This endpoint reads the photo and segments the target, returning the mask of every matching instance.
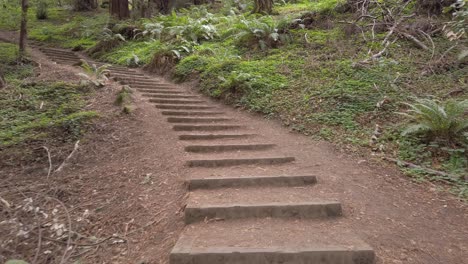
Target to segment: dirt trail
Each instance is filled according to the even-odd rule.
[[[131,122],[111,126],[119,132],[104,137],[103,141],[90,144],[77,158],[79,162],[69,173],[79,178],[95,177],[95,189],[103,188],[117,197],[109,203],[114,207],[118,222],[107,214],[107,224],[122,228],[122,219],[132,221],[132,212],[150,222],[154,215],[157,221],[145,230],[126,251],[116,245],[116,252],[122,254],[110,262],[126,263],[144,259],[146,263],[168,263],[170,251],[183,228],[183,217],[188,224],[173,252],[171,263],[239,263],[239,256],[248,263],[311,263],[313,248],[328,248],[342,261],[329,263],[372,263],[365,260],[358,262],[357,257],[367,258],[367,244],[374,248],[377,263],[433,263],[456,264],[465,263],[468,258],[468,211],[466,205],[428,184],[415,184],[395,169],[384,165],[373,165],[367,161],[336,151],[331,144],[314,141],[306,137],[289,131],[276,122],[226,106],[203,96],[187,87],[175,86],[157,78],[152,79],[129,72],[124,68],[115,67],[111,69],[114,76],[146,95],[136,94],[139,109]],[[184,180],[194,187],[192,180],[203,181],[201,189],[192,189],[185,213],[180,211],[184,203]],[[73,64],[75,60],[66,58],[61,51],[45,50],[49,57],[61,63]],[[295,249],[296,262],[280,254],[268,253],[270,249]],[[276,176],[300,176],[318,180],[298,182]],[[149,173],[156,183],[147,187],[141,182]],[[93,197],[94,190],[83,188],[83,197]],[[109,254],[108,250],[103,255],[86,261],[93,264]],[[342,208],[342,216],[333,209],[337,202]],[[349,251],[357,251],[351,258],[347,255]],[[266,181],[263,177],[276,177],[271,181]],[[275,146],[262,146],[258,144],[275,144]],[[140,227],[146,221],[139,219]],[[245,179],[243,183],[235,178]]]

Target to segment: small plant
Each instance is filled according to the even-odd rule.
[[[290,39],[288,34],[280,32],[278,25],[271,17],[262,17],[261,19],[249,20],[245,19],[241,19],[239,23],[237,23],[233,29],[227,33],[230,34],[236,39],[238,44],[257,45],[261,50],[265,50],[269,48],[273,48],[278,46],[279,44],[288,42]]]
[[[468,100],[459,101],[449,100],[442,102],[432,99],[416,99],[416,103],[413,104],[405,103],[410,109],[405,113],[398,113],[409,118],[412,123],[402,132],[402,135],[415,134],[422,134],[433,140],[440,140],[448,142],[455,142],[459,140],[466,141],[466,133],[468,129],[468,120],[466,117],[466,112],[468,109]]]
[[[463,0],[458,0],[452,5],[452,9],[455,10],[452,15],[453,15],[452,21],[448,23],[444,28],[444,32],[447,38],[451,41],[455,41],[461,44],[465,44],[467,40],[468,24],[468,4]],[[463,45],[462,45],[461,52],[459,55],[459,60],[462,60],[468,57],[468,49]]]
[[[125,85],[124,85],[120,91],[118,93],[116,99],[114,103],[117,105],[121,106],[130,101],[130,97],[132,92],[129,86]]]
[[[43,0],[41,0],[37,5],[36,14],[36,18],[39,20],[44,20],[48,18],[48,12],[47,7],[48,9],[47,3]]]
[[[90,84],[90,83],[97,87],[103,87],[105,83],[108,79],[107,76],[109,72],[108,67],[111,65],[106,64],[99,67],[98,67],[94,64],[90,65],[87,61],[83,60],[80,61],[82,62],[81,67],[87,73],[78,73],[79,76],[83,78],[81,82],[85,85]]]

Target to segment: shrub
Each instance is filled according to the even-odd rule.
[[[456,142],[459,140],[466,141],[468,126],[468,120],[466,117],[466,112],[468,109],[468,100],[459,101],[449,100],[442,102],[431,99],[416,99],[415,104],[405,104],[411,108],[405,113],[399,113],[409,118],[412,123],[402,132],[402,135],[415,134],[421,134],[433,140],[441,140],[450,143]]]
[[[83,60],[81,60],[81,68],[87,73],[78,73],[79,76],[83,78],[82,81],[83,85],[87,85],[92,84],[97,87],[102,87],[108,79],[107,76],[109,73],[108,67],[111,65],[106,64],[99,67],[94,64],[90,65],[87,61]]]
[[[43,0],[38,3],[36,11],[36,18],[39,20],[43,20],[48,18],[48,16],[47,3]]]
[[[262,50],[279,46],[279,45],[287,42],[291,39],[288,34],[283,32],[279,29],[280,23],[274,21],[272,17],[267,16],[258,19],[248,20],[244,18],[240,19],[239,23],[236,23],[233,29],[227,32],[228,35],[232,35],[237,41],[238,45],[257,46]]]

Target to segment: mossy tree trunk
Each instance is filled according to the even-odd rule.
[[[19,45],[19,59],[21,60],[24,58],[26,50],[27,34],[27,20],[28,0],[22,0],[21,3],[22,14],[21,15],[21,24],[20,28]]]
[[[273,4],[273,0],[254,0],[254,8],[252,12],[255,13],[271,14],[272,12]]]
[[[120,20],[125,19],[130,17],[129,6],[128,0],[111,0],[110,3],[110,8],[109,8],[111,16],[112,16]]]

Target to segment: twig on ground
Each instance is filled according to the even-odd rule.
[[[59,172],[63,169],[66,164],[66,163],[74,154],[78,149],[79,147],[79,141],[80,143],[79,139],[75,144],[73,151],[69,154],[69,155],[62,163],[54,172]]]
[[[47,181],[48,181],[52,171],[53,166],[52,164],[51,155],[49,150],[46,146],[42,146],[42,148],[46,150],[48,158],[49,166],[47,177]]]
[[[400,31],[398,31],[398,34],[400,34],[406,38],[407,39],[411,41],[418,47],[424,50],[429,50],[429,48],[423,43],[414,36],[406,32]]]
[[[432,46],[432,50],[431,61],[434,57],[435,53],[435,44],[431,36],[422,30],[420,29],[417,30],[430,41]]]
[[[435,170],[423,167],[409,162],[403,161],[396,159],[388,157],[383,157],[384,160],[390,161],[402,166],[410,168],[418,169],[430,174],[436,175],[449,178],[454,180],[458,178],[457,176],[440,171]],[[450,181],[441,179],[443,181],[448,183],[452,183]]]
[[[32,262],[34,264],[36,264],[41,250],[42,244],[42,231],[40,221],[38,220],[37,219],[38,236],[38,242],[34,258]],[[37,218],[38,219],[37,214],[37,212],[34,212],[36,220]]]

